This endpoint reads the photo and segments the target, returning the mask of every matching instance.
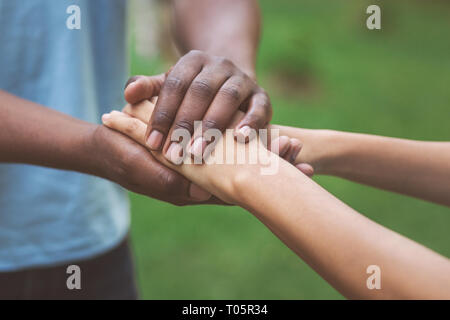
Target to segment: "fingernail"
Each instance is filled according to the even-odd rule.
[[[285,148],[280,148],[280,152],[279,156],[282,158],[284,158],[287,154],[288,153],[290,148],[289,144],[288,144],[283,147]]]
[[[197,201],[205,201],[211,198],[212,194],[208,192],[193,183],[191,183],[189,190],[189,194],[191,198]]]
[[[163,134],[160,132],[156,130],[153,130],[149,136],[147,140],[147,144],[150,149],[154,150],[158,150],[160,147],[162,143],[163,138]]]
[[[249,136],[250,132],[251,132],[251,128],[249,126],[245,126],[239,129],[239,133],[245,136],[245,137]]]
[[[202,138],[204,137],[200,137],[196,138],[189,149],[189,153],[195,157],[202,158],[203,154],[203,151],[206,145],[206,141]]]
[[[180,144],[176,142],[172,142],[167,151],[165,156],[167,160],[168,160],[174,164],[176,165],[180,165],[183,159],[182,154],[183,149],[181,145],[182,144]]]
[[[298,155],[302,148],[302,143],[298,140],[294,138],[289,141],[291,141],[291,145],[293,149],[293,151],[291,155],[290,156],[290,161],[291,163],[295,163],[295,161]]]
[[[108,114],[104,114],[102,117],[102,122],[104,123],[106,123],[111,119],[111,115],[107,113]]]
[[[125,87],[125,90],[127,90],[133,87],[137,84],[136,80],[135,82],[132,82]]]
[[[292,153],[290,162],[293,163],[295,163],[295,161],[300,151],[300,148],[299,148]]]

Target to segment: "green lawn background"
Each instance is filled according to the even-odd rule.
[[[273,102],[275,123],[308,128],[324,128],[424,140],[450,140],[450,5],[444,1],[407,1],[265,0],[261,2],[264,20],[264,29],[258,65],[259,81],[268,91]],[[340,295],[288,249],[257,220],[247,212],[238,208],[211,206],[181,208],[132,194],[132,237],[137,263],[139,285],[143,299],[342,299]],[[450,209],[331,177],[316,177],[315,180],[346,203],[375,221],[431,248],[446,256],[450,256]],[[365,10],[369,4],[380,4],[382,11],[382,31],[369,31],[365,26]],[[148,74],[164,70],[163,64],[145,60],[133,54],[132,74]]]

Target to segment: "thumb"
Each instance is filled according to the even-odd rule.
[[[145,100],[149,100],[154,97],[159,95],[162,85],[165,80],[165,74],[159,74],[161,75],[149,76],[135,76],[130,78],[127,82],[124,93],[126,101],[131,104],[135,104],[141,102]]]

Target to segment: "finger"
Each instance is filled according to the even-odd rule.
[[[140,144],[144,145],[145,139],[145,134],[147,127],[145,123],[138,119],[117,111],[114,111],[109,114],[103,115],[102,120],[104,125],[114,130],[121,132]],[[189,200],[197,202],[206,201],[211,198],[211,194],[195,184],[189,183],[186,188],[182,188],[188,191],[183,193],[189,197],[182,200]],[[174,196],[181,194],[178,189],[184,185],[178,186],[176,183],[172,183],[166,182],[171,185],[169,189],[164,191],[163,194],[168,194]],[[170,181],[174,178],[166,178],[162,181]]]
[[[137,104],[131,105],[132,104],[127,104],[122,111],[122,112],[131,116],[139,119],[147,124],[148,124],[149,120],[154,109],[155,104],[146,100],[142,102]]]
[[[213,196],[205,202],[203,203],[206,204],[212,204],[226,206],[231,206],[232,204],[225,202],[222,200],[214,196]]]
[[[269,98],[265,92],[258,92],[251,97],[247,111],[244,117],[241,121],[236,127],[236,134],[243,136],[240,138],[248,138],[248,133],[250,129],[257,130],[262,129],[266,127],[270,121],[272,116],[272,107]]]
[[[126,135],[135,141],[141,144],[141,145],[145,145],[145,135],[147,127],[146,123],[138,119],[117,111],[114,111],[109,114],[102,115],[102,120],[103,124],[111,129],[118,131]]]
[[[147,129],[147,125],[142,121],[136,118],[134,118],[124,113],[116,111],[114,111],[109,114],[102,115],[102,121],[104,125],[125,135],[144,146],[145,146],[145,134]],[[171,163],[166,161],[164,157],[158,152],[154,152],[153,155],[163,164],[167,166],[172,169],[174,168]]]
[[[148,148],[156,151],[160,150],[165,140],[174,120],[178,110],[184,98],[187,91],[195,77],[199,74],[203,66],[202,60],[189,60],[189,58],[182,58],[168,75],[162,87],[153,113],[150,120],[146,135],[147,139],[146,143]]]
[[[306,175],[310,177],[312,177],[314,175],[314,171],[313,167],[309,164],[305,163],[301,163],[296,165],[297,168]]]
[[[189,189],[189,194],[190,198],[196,201],[206,201],[212,197],[212,194],[208,192],[202,188],[197,185],[193,183],[191,183]]]
[[[173,124],[169,132],[167,140],[163,148],[163,152],[171,148],[173,144],[177,144],[179,142],[172,141],[173,133],[179,130],[183,130],[186,136],[192,137],[194,130],[194,122],[203,119],[209,108],[216,94],[229,77],[226,71],[219,68],[205,68],[192,82],[177,113]],[[180,132],[176,134],[179,136]]]
[[[135,104],[144,100],[149,100],[154,97],[158,95],[161,90],[163,84],[165,79],[165,74],[159,74],[161,75],[149,76],[137,76],[131,77],[128,81],[126,85],[124,94],[127,102],[131,104]]]
[[[284,159],[292,164],[296,165],[296,160],[299,154],[302,147],[302,143],[297,139],[293,138],[291,138],[289,142],[290,146],[289,145],[289,149],[283,157]]]
[[[281,157],[282,157],[286,154],[289,149],[290,145],[290,141],[289,137],[285,136],[281,136],[271,141],[270,146],[270,150]]]
[[[131,117],[131,116],[118,111],[114,111],[109,114],[102,115],[102,121],[104,125],[125,135],[144,146],[145,148],[145,137],[147,126],[144,122],[139,119]],[[163,158],[159,152],[152,153],[160,162],[169,167],[173,170],[173,166]]]
[[[221,87],[214,98],[202,121],[202,133],[208,130],[216,129],[222,132],[228,127],[240,105],[250,96],[253,84],[246,75],[240,76],[234,76],[227,80]],[[201,136],[195,137],[189,152],[195,157],[199,157],[201,158],[208,142],[203,137],[203,133]]]

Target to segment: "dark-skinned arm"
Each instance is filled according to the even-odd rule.
[[[260,36],[260,13],[257,1],[249,0],[175,0],[173,6],[174,10],[173,28],[177,44],[180,51],[185,54],[194,49],[203,51],[216,56],[224,56],[236,64],[239,68],[250,76],[255,77],[255,65],[256,57]]]
[[[146,144],[149,149],[167,154],[181,147],[170,138],[175,129],[185,129],[194,137],[188,152],[199,157],[205,149],[207,143],[201,136],[207,129],[216,129],[223,131],[228,128],[237,110],[245,111],[245,116],[235,127],[238,135],[248,136],[251,129],[262,129],[271,121],[272,111],[269,97],[257,83],[255,77],[255,63],[260,34],[260,11],[256,0],[172,0],[174,37],[183,55],[167,74],[149,77],[139,76],[131,78],[127,85],[125,92],[125,99],[132,104],[158,96],[159,98],[149,123],[146,135]],[[194,121],[202,120],[202,130],[196,130],[194,135]]]
[[[132,191],[179,205],[194,203],[205,200],[210,197],[206,192],[200,191],[192,196],[192,189],[196,190],[190,182],[179,174],[167,168],[154,159],[147,150],[126,136],[102,126],[82,121],[27,100],[22,99],[0,90],[0,112],[1,116],[0,137],[0,163],[18,163],[29,164],[79,172],[93,175],[113,181]]]

